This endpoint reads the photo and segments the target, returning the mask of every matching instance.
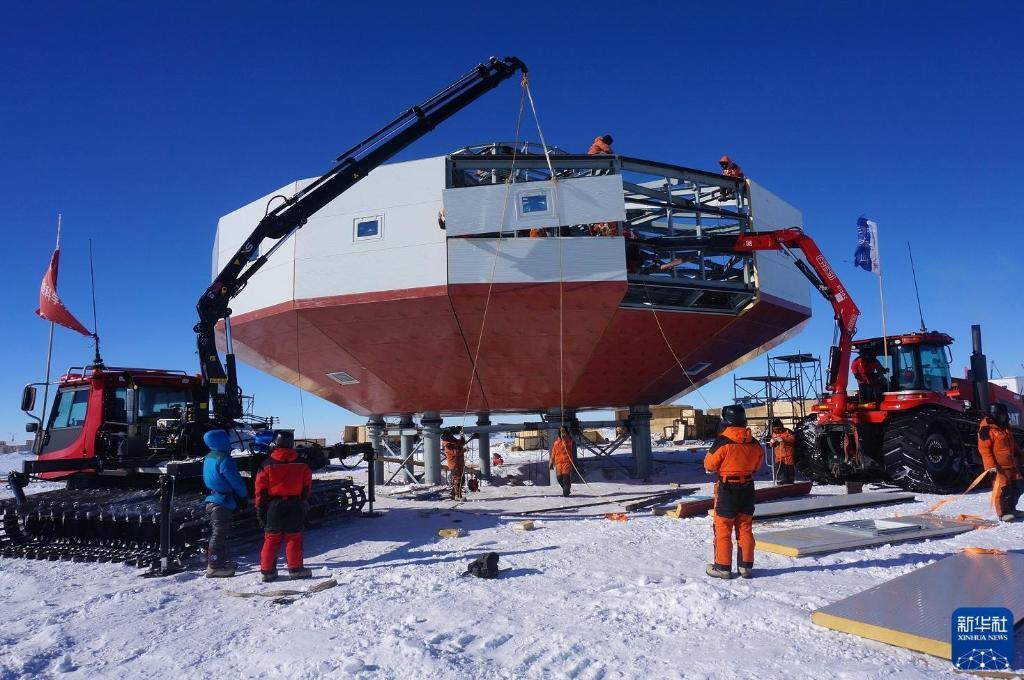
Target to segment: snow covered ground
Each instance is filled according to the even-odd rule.
[[[0,597],[5,621],[0,629],[0,678],[43,677],[344,678],[779,678],[922,678],[955,677],[950,662],[817,627],[809,619],[814,609],[931,563],[966,546],[1020,548],[1024,524],[1005,525],[952,538],[801,559],[758,553],[755,580],[718,581],[703,575],[712,552],[709,518],[676,520],[637,512],[626,522],[607,521],[602,513],[620,510],[614,505],[534,516],[535,531],[517,532],[512,512],[564,504],[556,488],[529,483],[543,479],[543,453],[507,453],[497,479],[456,509],[450,501],[402,500],[398,487],[380,490],[381,518],[346,520],[306,535],[307,563],[319,578],[335,577],[341,585],[283,607],[264,598],[242,599],[225,596],[224,589],[259,590],[256,545],[238,547],[241,575],[231,580],[205,580],[197,561],[190,571],[165,579],[145,580],[124,566],[0,560]],[[588,485],[576,484],[572,504],[623,493],[667,488],[670,481],[700,487],[699,494],[711,491],[697,451],[654,449],[658,472],[653,483],[638,489],[615,462],[587,463]],[[925,511],[938,498],[920,495],[917,503],[777,522],[779,528]],[[498,551],[505,574],[492,581],[459,576],[471,559],[487,551]],[[943,508],[941,514],[991,514],[986,493],[967,496]],[[439,528],[464,528],[461,538],[439,539]],[[0,456],[0,470],[16,465],[16,456]],[[822,487],[814,493],[840,493],[838,487]]]

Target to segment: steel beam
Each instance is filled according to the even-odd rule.
[[[482,425],[470,426],[463,427],[462,432],[468,435],[479,433],[491,433],[514,432],[541,430],[557,430],[560,424],[550,420],[537,422],[528,422],[513,424],[494,424]],[[624,427],[628,425],[628,420],[608,420],[606,421],[574,421],[573,425],[585,429],[594,429],[616,427]]]

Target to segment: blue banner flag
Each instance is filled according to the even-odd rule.
[[[877,223],[862,216],[857,220],[858,234],[858,242],[854,256],[854,264],[862,269],[881,275],[878,242]]]

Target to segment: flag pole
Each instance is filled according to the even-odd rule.
[[[48,339],[48,345],[46,363],[43,401],[41,417],[42,421],[42,427],[45,429],[47,414],[49,383],[50,383],[53,340],[54,332],[54,322],[50,320]],[[62,214],[58,212],[57,228],[55,250],[59,250],[62,221]]]
[[[876,226],[874,237],[878,260],[878,275],[881,317],[881,321],[883,345],[883,349],[885,364],[888,365],[889,359],[887,344],[887,335],[884,294],[882,269],[881,264],[880,241],[878,237],[878,230]],[[895,374],[895,366],[891,368]]]

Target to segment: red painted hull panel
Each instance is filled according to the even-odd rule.
[[[232,326],[238,358],[361,415],[460,411],[533,411],[560,406],[579,408],[661,403],[685,392],[798,327],[810,317],[810,310],[764,296],[739,316],[619,308],[627,286],[623,281],[503,284],[467,284],[297,301],[233,317]],[[326,375],[341,370],[360,381],[356,385],[340,385]],[[682,369],[698,369],[704,361],[708,366],[688,377]],[[476,356],[476,378],[471,377]]]

